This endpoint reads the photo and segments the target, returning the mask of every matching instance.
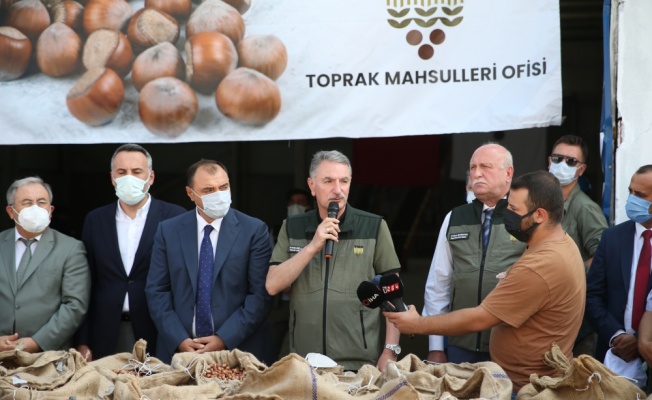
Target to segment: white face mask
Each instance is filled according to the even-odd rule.
[[[147,183],[148,182],[131,175],[126,175],[113,180],[116,182],[115,192],[118,198],[128,205],[134,205],[139,203],[147,194],[149,187],[145,191],[144,188]]]
[[[577,166],[573,167],[569,166],[563,161],[559,163],[551,163],[549,170],[549,172],[555,176],[560,182],[561,186],[566,186],[572,183],[576,179]]]
[[[466,194],[466,199],[467,203],[471,203],[476,197],[473,191],[468,191]]]
[[[43,231],[50,224],[50,214],[47,210],[36,205],[32,205],[32,206],[22,209],[19,213],[14,209],[18,214],[18,219],[16,222],[25,230],[32,233],[37,233]]]
[[[207,216],[214,219],[218,219],[224,217],[228,211],[230,207],[231,202],[231,198],[230,189],[225,191],[218,191],[202,196],[200,196],[204,207],[202,210]],[[194,191],[192,192],[199,196]]]
[[[299,204],[294,204],[289,206],[288,205],[288,209],[287,216],[290,217],[295,215],[299,215],[305,213],[307,209],[308,208]]]

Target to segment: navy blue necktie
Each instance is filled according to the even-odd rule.
[[[488,244],[489,238],[490,237],[492,216],[494,209],[487,209],[483,212],[485,213],[485,218],[482,226],[483,236],[482,235],[483,250],[486,250]]]
[[[214,259],[213,248],[210,237],[210,234],[213,229],[212,225],[207,225],[204,229],[204,236],[200,248],[197,293],[195,312],[195,329],[197,337],[202,337],[209,336],[214,334],[213,329],[211,309],[211,294]]]

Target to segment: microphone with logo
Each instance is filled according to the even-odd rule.
[[[357,294],[360,301],[365,307],[373,309],[380,307],[385,311],[396,311],[396,310],[391,303],[387,302],[381,289],[377,286],[371,282],[367,281],[362,281],[359,285],[357,289]]]
[[[386,276],[376,275],[371,282],[365,281],[360,283],[357,290],[358,297],[364,306],[371,308],[376,308],[380,306],[384,312],[403,312],[409,309],[404,303],[402,299],[403,291],[403,286],[402,282],[398,276],[394,274]],[[410,339],[414,339],[414,335],[409,335]]]
[[[336,218],[339,211],[339,204],[334,201],[329,203],[327,211],[328,218]],[[332,239],[327,239],[325,246],[325,256],[328,260],[332,257],[333,251],[333,247],[334,243]]]
[[[408,307],[405,304],[402,298],[403,296],[403,284],[399,276],[395,274],[388,274],[380,278],[380,287],[385,299],[394,306],[395,310],[400,312],[404,311],[408,311]]]

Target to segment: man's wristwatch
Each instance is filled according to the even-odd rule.
[[[397,356],[401,353],[401,349],[400,345],[396,344],[387,344],[386,343],[385,348],[390,350],[395,354],[393,355]]]

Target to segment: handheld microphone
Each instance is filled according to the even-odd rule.
[[[362,281],[359,285],[357,289],[357,294],[359,299],[364,306],[370,308],[374,309],[379,307],[384,300],[384,296],[381,290],[377,286],[372,283],[367,281]]]
[[[399,276],[395,274],[389,274],[380,278],[380,287],[384,295],[385,299],[395,307],[395,311],[407,311],[408,308],[403,301],[402,297],[403,295],[403,284]]]
[[[362,281],[359,285],[357,289],[357,294],[359,299],[364,306],[370,308],[374,309],[380,307],[384,311],[396,311],[393,305],[386,300],[384,295],[381,289],[377,286],[371,282],[367,281]]]
[[[328,218],[336,218],[339,211],[339,204],[334,201],[329,203],[327,211]],[[325,257],[329,259],[332,257],[333,251],[333,247],[334,241],[328,238],[325,245]]]

